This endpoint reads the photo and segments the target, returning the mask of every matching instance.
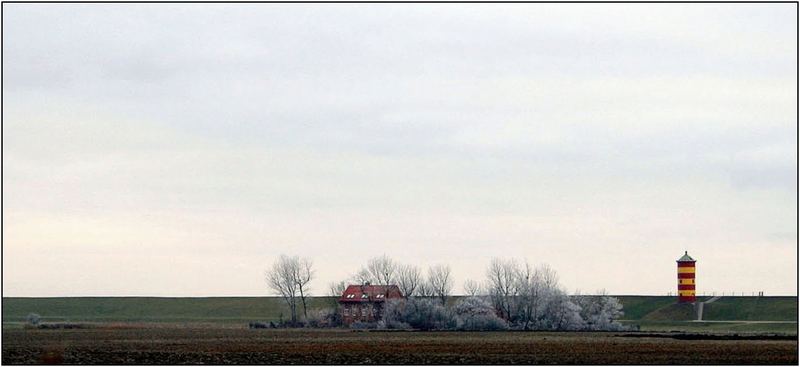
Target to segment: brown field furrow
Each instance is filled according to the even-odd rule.
[[[257,330],[203,327],[186,328],[177,326],[170,328],[102,328],[67,330],[3,329],[2,363],[7,364],[56,363],[77,364],[172,364],[195,363],[230,364],[470,364],[666,364],[797,364],[797,340],[681,340],[670,338],[648,337],[637,338],[608,333],[430,332],[351,332],[344,330]]]

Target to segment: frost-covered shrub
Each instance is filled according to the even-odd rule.
[[[458,330],[504,330],[508,329],[508,324],[502,319],[497,316],[494,307],[490,302],[478,297],[467,297],[458,302],[454,307],[457,323]]]
[[[30,325],[34,325],[35,326],[40,324],[41,318],[39,314],[35,313],[30,313],[26,316],[26,320]]]
[[[330,308],[310,312],[307,322],[307,326],[314,328],[337,327],[342,325],[342,320],[341,315],[336,309]]]
[[[402,299],[389,299],[384,304],[382,321],[384,327],[387,329],[411,329],[410,325],[404,321],[405,317],[404,312],[405,312],[406,300]]]
[[[626,330],[623,325],[615,321],[624,315],[623,308],[618,299],[604,295],[598,296],[580,296],[576,297],[576,301],[581,307],[581,315],[585,322],[585,327],[587,330],[608,331],[617,331]]]
[[[383,320],[387,328],[405,329],[410,328],[425,330],[442,330],[455,329],[457,325],[457,320],[445,307],[435,300],[431,299],[426,299],[415,298],[406,300],[391,300],[387,301],[384,307],[384,311]]]
[[[407,301],[404,299],[389,299],[384,302],[383,309],[382,320],[387,324],[394,322],[401,322],[404,318],[405,307]]]
[[[456,328],[457,324],[455,317],[438,301],[431,299],[412,299],[407,302],[404,314],[405,318],[404,322],[408,323],[411,327],[422,330],[446,330]]]
[[[585,322],[580,314],[581,307],[570,300],[566,294],[562,293],[553,298],[554,309],[551,310],[552,314],[552,330],[558,330],[577,331],[585,328]]]
[[[498,316],[507,322],[512,329],[519,330],[624,330],[624,326],[615,321],[622,315],[622,306],[616,299],[604,295],[592,297],[568,296],[559,285],[558,277],[555,271],[544,263],[533,267],[526,261],[521,262],[514,259],[493,259],[487,271],[487,281],[488,293]]]
[[[571,331],[584,329],[585,323],[580,312],[582,307],[571,301],[569,296],[559,289],[553,289],[545,294],[542,304],[542,308],[540,312],[540,316],[533,320],[533,329],[540,330],[567,330]]]
[[[493,306],[487,301],[478,297],[464,297],[454,306],[454,311],[458,316],[475,315],[495,315],[496,313]]]

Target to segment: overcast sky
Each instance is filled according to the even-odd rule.
[[[512,257],[553,266],[566,290],[591,293],[602,288],[613,294],[665,294],[676,289],[675,260],[686,251],[698,260],[698,293],[730,291],[796,295],[797,280],[797,27],[796,4],[292,4],[3,4],[3,290],[5,296],[116,295],[207,296],[268,294],[263,272],[281,253],[312,257],[318,275],[311,288],[325,294],[328,282],[347,278],[372,256],[385,255],[416,265],[451,264],[458,294],[465,279],[483,280],[491,257]]]

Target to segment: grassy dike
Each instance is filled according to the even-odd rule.
[[[2,319],[5,326],[22,323],[30,312],[39,314],[45,322],[63,321],[80,322],[186,322],[245,323],[251,321],[275,321],[288,318],[289,312],[282,299],[275,297],[215,297],[193,298],[145,297],[76,297],[26,298],[8,297],[3,299]],[[713,303],[705,306],[704,321],[741,321],[733,323],[694,323],[694,310],[691,304],[677,304],[674,297],[658,296],[618,296],[624,307],[624,324],[637,325],[644,331],[724,331],[797,333],[797,297],[724,297]],[[315,297],[310,299],[309,307],[311,311],[335,306],[336,297]],[[752,321],[780,321],[785,323],[751,323]]]

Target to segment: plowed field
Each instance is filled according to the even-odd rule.
[[[172,364],[189,363],[234,364],[422,364],[532,364],[547,363],[570,364],[798,364],[798,340],[772,339],[684,339],[654,335],[633,337],[620,333],[453,332],[356,332],[344,330],[253,330],[241,328],[206,326],[175,326],[166,327],[101,327],[67,330],[3,329],[2,364],[64,363],[69,364]]]

